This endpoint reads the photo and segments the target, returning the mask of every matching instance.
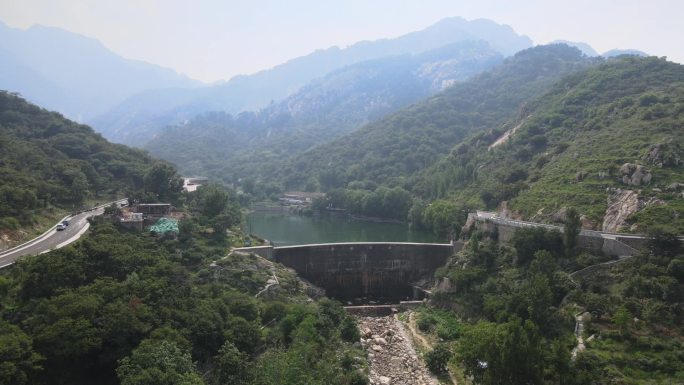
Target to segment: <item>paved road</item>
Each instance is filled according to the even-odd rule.
[[[18,259],[23,256],[40,254],[55,249],[63,247],[77,240],[82,234],[86,232],[89,226],[87,219],[90,217],[100,215],[104,213],[104,207],[112,203],[109,203],[92,209],[92,210],[84,212],[67,217],[70,223],[64,231],[56,231],[57,224],[43,234],[37,237],[32,240],[4,252],[0,253],[0,268],[8,266],[12,264]],[[127,200],[120,200],[116,203],[122,202]]]

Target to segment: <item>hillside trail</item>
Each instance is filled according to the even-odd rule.
[[[422,348],[426,351],[433,350],[433,345],[421,334],[417,328],[417,323],[415,319],[415,313],[411,310],[408,314],[408,322],[406,323],[414,341],[419,341]],[[458,385],[458,383],[451,371],[447,369],[447,371],[450,380],[453,385]]]

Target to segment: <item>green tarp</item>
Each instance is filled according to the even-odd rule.
[[[178,224],[177,220],[172,219],[168,218],[160,218],[155,224],[150,227],[150,231],[159,234],[165,234],[171,232],[178,233],[179,231]]]

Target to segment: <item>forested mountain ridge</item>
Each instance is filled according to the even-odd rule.
[[[472,209],[513,210],[512,215],[537,221],[561,221],[567,207],[575,207],[581,212],[584,227],[608,231],[644,232],[658,224],[678,233],[684,233],[682,193],[684,189],[681,107],[682,66],[659,58],[623,57],[612,59],[578,59],[575,68],[532,88],[539,68],[550,68],[539,58],[554,51],[580,54],[575,49],[557,45],[524,50],[496,69],[330,143],[315,148],[296,157],[265,178],[280,178],[286,188],[317,187],[329,193],[324,204],[368,215],[406,219],[416,226],[429,228],[440,234],[458,233],[458,226],[449,227],[448,223],[462,223],[465,219],[462,213]],[[526,55],[531,58],[534,52],[538,55],[537,68],[522,60]],[[509,70],[516,61],[525,78]],[[496,70],[508,76],[495,77]]]
[[[181,123],[199,114],[210,111],[220,111],[235,114],[245,111],[255,111],[267,106],[271,101],[280,101],[311,81],[338,69],[365,61],[406,54],[417,54],[460,42],[483,40],[488,42],[493,49],[505,55],[510,55],[520,50],[531,46],[532,42],[528,37],[519,35],[508,26],[483,19],[469,21],[458,17],[445,19],[420,31],[410,33],[394,38],[371,41],[362,41],[345,48],[334,47],[318,50],[308,55],[293,59],[269,69],[249,75],[236,76],[224,83],[193,90],[183,89],[153,90],[134,95],[104,114],[88,122],[111,140],[136,145],[144,143],[160,129],[166,126]],[[146,131],[144,136],[136,134],[142,130]]]
[[[243,113],[234,117],[220,112],[204,114],[185,124],[167,128],[145,146],[154,155],[173,162],[186,172],[217,177],[230,181],[262,173],[276,164],[315,145],[324,143],[351,131],[366,122],[376,120],[391,112],[437,92],[455,83],[460,82],[501,62],[502,57],[484,41],[458,43],[420,54],[395,56],[363,62],[343,68],[312,82],[281,102],[271,104],[257,113]]]
[[[466,206],[495,208],[501,201],[509,201],[508,207],[521,216],[535,220],[550,221],[562,218],[564,208],[575,206],[584,216],[585,226],[608,231],[633,231],[642,232],[655,225],[665,226],[676,232],[684,233],[682,192],[684,187],[684,66],[656,58],[624,57],[607,61],[582,73],[565,78],[539,99],[529,104],[525,112],[504,126],[473,136],[453,150],[450,155],[434,167],[425,171],[415,191],[428,199],[442,197]],[[517,126],[506,142],[492,146],[505,132]]]
[[[0,89],[20,93],[29,100],[51,110],[56,110],[71,118],[83,122],[108,110],[130,96],[144,90],[174,87],[194,87],[202,84],[169,69],[140,61],[125,59],[109,50],[96,40],[57,28],[37,25],[25,30],[10,28],[0,22]]]
[[[72,122],[57,113],[47,111],[29,103],[20,97],[4,91],[0,93],[0,231],[16,229],[34,224],[35,216],[52,207],[66,208],[71,211],[80,207],[88,198],[109,197],[144,189],[144,177],[156,162],[143,151],[107,142],[101,135],[97,134],[89,127]]]
[[[304,186],[310,178],[317,179],[324,191],[332,188],[343,187],[350,181],[363,182],[368,181],[402,187],[406,178],[436,162],[456,144],[472,133],[500,126],[524,107],[525,102],[542,94],[554,83],[564,76],[591,66],[594,61],[583,56],[579,50],[563,45],[540,46],[522,51],[491,70],[462,83],[426,100],[401,110],[383,119],[365,126],[349,135],[312,149],[292,159],[264,178],[276,178],[280,176],[286,188]]]

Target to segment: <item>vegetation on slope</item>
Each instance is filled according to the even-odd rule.
[[[427,100],[404,109],[377,122],[368,125],[349,135],[313,149],[291,160],[272,177],[283,175],[285,187],[304,186],[310,178],[317,178],[322,190],[345,186],[350,181],[369,181],[386,184],[391,187],[403,185],[407,177],[430,166],[471,133],[499,126],[517,112],[528,99],[541,95],[550,86],[565,75],[587,67],[592,61],[583,57],[577,49],[562,45],[551,45],[525,50],[508,59],[501,65],[469,81],[455,86]]]
[[[496,71],[461,85],[338,140],[298,156],[294,163],[280,169],[290,186],[319,187],[329,194],[320,206],[345,208],[351,212],[407,219],[413,226],[427,228],[442,236],[456,237],[468,211],[475,209],[497,209],[505,200],[516,215],[538,221],[562,221],[566,207],[578,208],[584,227],[616,231],[646,232],[658,226],[684,234],[684,161],[684,66],[657,58],[623,57],[589,65],[586,61],[574,62],[568,68],[585,67],[581,71],[562,77],[552,77],[542,84],[531,82],[537,72],[553,63],[568,63],[556,57],[573,50],[563,45],[531,49],[517,55],[499,68],[507,76],[495,77]],[[402,199],[388,199],[387,191]],[[389,208],[387,201],[399,203]],[[529,91],[519,87],[524,82]]]
[[[154,179],[160,175],[175,175],[175,170],[167,165],[156,162],[144,152],[108,142],[90,128],[70,121],[58,114],[41,109],[10,93],[0,91],[0,231],[33,225],[41,214],[55,207],[71,211],[82,206],[87,200],[96,199],[102,200],[138,191],[147,193],[149,199],[169,199],[160,188],[166,181]]]
[[[585,226],[600,228],[615,189],[632,190],[638,193],[638,208],[644,208],[624,221],[626,225],[637,223],[633,231],[643,231],[657,224],[665,225],[675,232],[684,233],[684,204],[679,183],[684,182],[684,95],[684,66],[656,58],[627,57],[608,61],[583,73],[568,77],[554,86],[548,93],[530,105],[524,114],[499,128],[474,135],[452,150],[450,155],[433,167],[423,172],[412,191],[426,199],[446,199],[464,207],[495,208],[501,201],[509,201],[509,207],[525,217],[540,220],[563,219],[559,212],[563,207],[574,206],[583,214]],[[635,185],[624,183],[625,163],[644,166],[652,179]],[[506,143],[490,148],[491,144],[507,130],[519,126]]]
[[[486,43],[468,41],[413,55],[392,56],[360,63],[343,68],[311,82],[292,95],[255,113],[244,112],[236,116],[221,112],[205,113],[184,124],[166,128],[144,146],[153,154],[175,163],[185,172],[220,178],[229,183],[239,182],[240,178],[265,176],[282,161],[311,147],[339,137],[370,121],[376,120],[400,108],[427,97],[455,82],[460,82],[501,62],[502,57]]]
[[[684,298],[683,253],[677,244],[658,239],[651,246],[651,251],[616,264],[602,266],[586,274],[569,276],[571,272],[602,261],[603,257],[580,253],[564,245],[560,234],[538,229],[518,229],[510,245],[502,246],[476,232],[462,251],[436,274],[442,281],[431,302],[433,306],[422,310],[418,316],[418,326],[422,331],[437,335],[444,343],[440,349],[448,351],[447,360],[452,371],[470,376],[475,384],[666,384],[684,382],[684,339],[683,302]],[[572,350],[577,346],[575,316],[580,314],[583,321],[583,338],[587,347],[573,358]]]
[[[0,371],[0,384],[123,384],[127,385],[180,384],[364,384],[363,359],[351,343],[358,339],[358,329],[338,303],[325,299],[311,302],[302,282],[289,270],[256,256],[236,253],[225,255],[230,244],[241,244],[241,234],[235,226],[241,222],[241,213],[232,193],[210,186],[188,196],[189,217],[182,221],[177,239],[155,237],[149,234],[122,230],[106,220],[95,220],[87,237],[75,244],[40,256],[24,258],[0,277]],[[279,284],[276,289],[262,292],[272,275],[277,275]]]

